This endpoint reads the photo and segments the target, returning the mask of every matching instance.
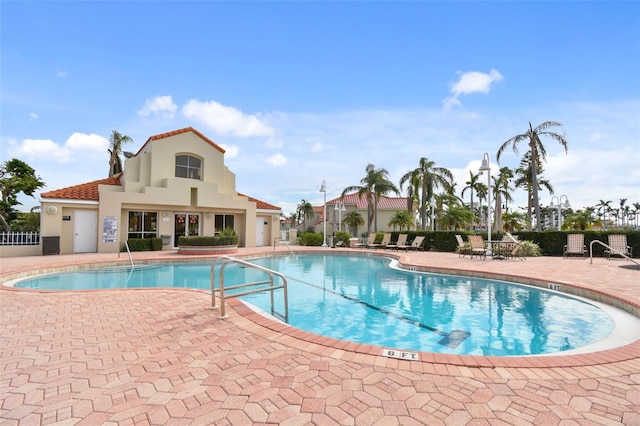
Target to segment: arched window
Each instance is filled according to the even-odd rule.
[[[178,177],[201,180],[201,166],[202,160],[196,157],[189,155],[177,155],[175,163],[175,177]]]

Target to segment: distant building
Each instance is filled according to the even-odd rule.
[[[211,236],[225,228],[233,228],[239,236],[240,246],[251,247],[269,245],[279,234],[281,208],[236,192],[235,175],[224,164],[224,149],[193,128],[190,127],[150,137],[133,158],[126,159],[124,172],[116,176],[43,193],[41,197],[41,237],[59,236],[60,253],[103,252],[118,252],[122,244],[129,239],[157,237],[164,240],[163,250],[176,248],[180,236]]]
[[[367,233],[368,209],[366,198],[359,199],[357,192],[349,194],[327,201],[326,211],[327,215],[327,234],[332,235],[339,230],[345,231],[356,237],[361,237]],[[392,231],[392,228],[387,225],[396,212],[406,210],[407,206],[407,197],[390,197],[382,196],[378,201],[377,210],[377,232],[384,232]],[[357,211],[362,217],[365,224],[357,228],[357,236],[354,229],[350,229],[343,223],[346,216],[353,211]],[[315,226],[315,232],[323,232],[323,219],[324,207],[322,206],[313,206],[317,216],[313,222]],[[372,233],[376,228],[373,221],[370,228]]]

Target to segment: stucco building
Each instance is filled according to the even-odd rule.
[[[240,246],[251,247],[270,245],[279,234],[281,208],[236,192],[235,175],[224,164],[224,149],[195,129],[190,127],[150,137],[133,157],[125,160],[124,172],[113,177],[46,192],[41,195],[41,233],[43,238],[59,237],[59,253],[106,252],[117,252],[127,239],[156,237],[163,238],[163,250],[175,249],[180,236],[213,235],[225,228],[233,228],[239,236]]]

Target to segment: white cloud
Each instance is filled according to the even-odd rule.
[[[284,155],[280,154],[276,154],[266,159],[266,163],[269,164],[276,166],[283,166],[287,164],[287,159]]]
[[[34,120],[39,118],[39,115],[35,113],[31,112],[30,114],[29,112],[29,116],[30,120]]]
[[[173,118],[178,107],[173,101],[171,96],[156,96],[158,97],[147,99],[144,105],[137,113],[140,117],[147,117],[153,114],[159,114],[169,118]]]
[[[14,155],[23,156],[29,159],[49,159],[60,163],[64,163],[73,161],[70,150],[64,147],[60,147],[51,140],[47,139],[25,139],[15,148]]]
[[[64,78],[68,76],[68,72],[60,70],[56,71],[57,78]]]
[[[483,93],[485,94],[490,92],[492,84],[502,80],[503,76],[495,69],[491,69],[489,73],[485,73],[473,71],[463,73],[458,71],[459,77],[458,81],[452,84],[451,89],[452,96],[444,100],[444,106],[445,110],[449,110],[455,106],[461,106],[461,103],[458,98],[462,95],[466,95],[474,93]]]
[[[185,104],[182,109],[182,113],[188,118],[200,122],[217,133],[223,135],[229,135],[242,137],[259,136],[271,136],[275,133],[273,128],[262,122],[256,115],[245,114],[239,110],[233,107],[226,106],[214,101],[203,102],[193,99]]]
[[[109,141],[105,138],[96,134],[85,134],[76,132],[69,137],[65,143],[65,147],[79,151],[87,151],[106,152],[109,146]]]
[[[62,146],[49,139],[24,139],[20,144],[14,144],[13,155],[23,156],[29,159],[44,160],[51,160],[60,163],[65,163],[74,162],[88,154],[105,152],[105,158],[109,143],[107,139],[101,136],[94,134],[73,133]]]
[[[323,145],[320,143],[314,143],[311,148],[311,152],[315,154],[321,152],[323,149]]]
[[[494,69],[492,69],[489,74],[473,71],[464,73],[460,73],[460,79],[452,85],[451,91],[454,96],[458,96],[462,94],[481,93],[489,93],[492,83],[502,80],[503,76],[499,72]]]
[[[239,149],[237,145],[219,144],[225,151],[225,158],[228,159],[232,158],[237,157],[239,153]]]

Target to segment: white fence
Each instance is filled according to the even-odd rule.
[[[36,245],[40,244],[40,232],[2,232],[0,235],[0,246],[15,246]]]

